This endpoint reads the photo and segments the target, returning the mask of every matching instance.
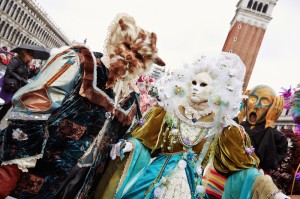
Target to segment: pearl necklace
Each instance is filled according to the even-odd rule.
[[[201,127],[210,128],[212,127],[214,122],[203,122],[195,121],[194,123],[194,121],[187,118],[180,113],[178,108],[175,108],[175,114],[179,120],[180,120],[192,126],[197,126]]]

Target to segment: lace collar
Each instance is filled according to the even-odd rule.
[[[196,121],[192,119],[190,119],[181,114],[177,106],[175,109],[175,114],[178,118],[180,120],[192,126],[197,126],[201,127],[210,128],[212,127],[214,122],[204,122]]]

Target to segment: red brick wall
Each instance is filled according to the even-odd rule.
[[[229,52],[230,50],[234,53],[240,56],[240,57],[246,66],[246,73],[244,81],[244,90],[246,89],[250,79],[260,47],[265,33],[265,30],[261,28],[258,28],[254,26],[240,22],[236,22],[232,27],[229,32],[223,47],[222,51]],[[238,40],[234,41],[234,37],[238,38],[236,39]],[[241,28],[237,28],[240,24]]]

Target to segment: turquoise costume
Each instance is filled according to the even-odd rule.
[[[135,183],[128,181],[127,184],[124,181],[122,188],[125,184],[124,192],[126,193],[121,194],[120,189],[116,195],[116,198],[132,199],[137,198],[146,198],[148,199],[153,198],[153,194],[154,190],[158,184],[162,177],[166,177],[174,170],[178,163],[182,158],[184,153],[177,154],[161,154],[157,156],[153,162],[145,167],[141,173],[140,172],[137,179],[132,179],[137,182]],[[187,164],[185,170],[189,184],[191,190],[195,190],[193,167],[191,164]],[[130,164],[139,164],[138,160],[137,163],[133,162]],[[196,198],[193,194],[191,198]],[[144,159],[146,157],[140,156]],[[136,139],[135,142],[139,142]],[[161,175],[156,175],[158,173]]]
[[[113,160],[99,183],[94,199],[126,198],[140,199],[145,198],[149,199],[156,198],[172,199],[177,198],[209,198],[202,183],[203,170],[211,159],[216,171],[227,177],[232,176],[225,187],[227,199],[235,199],[241,197],[247,198],[253,194],[251,187],[256,191],[259,184],[260,173],[257,169],[259,160],[253,151],[249,137],[241,127],[231,119],[237,112],[242,96],[242,87],[245,68],[239,57],[231,53],[223,53],[215,57],[204,57],[192,65],[190,70],[181,71],[162,78],[158,84],[159,106],[155,106],[144,116],[143,121],[133,129],[129,141],[133,146],[133,150],[123,158],[122,154],[123,150],[129,152],[129,143],[120,142],[115,145],[111,153],[111,157],[118,155],[116,151],[120,151],[120,159]],[[262,191],[267,192],[276,190],[275,186]],[[138,155],[141,151],[149,155]],[[208,174],[207,179],[211,179]],[[241,195],[236,194],[241,191]],[[135,170],[139,167],[140,171]]]
[[[262,171],[260,171],[256,168],[251,168],[243,170],[242,170],[238,172],[231,175],[227,180],[225,185],[225,189],[222,196],[223,199],[251,199],[252,197],[251,191],[253,187],[255,181],[258,175],[259,176],[264,175]]]

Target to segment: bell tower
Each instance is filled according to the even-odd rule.
[[[246,89],[250,79],[255,63],[266,29],[268,24],[272,19],[271,15],[276,4],[278,0],[239,0],[236,6],[237,7],[235,15],[231,22],[231,26],[224,45],[222,51],[231,52],[239,55],[242,60],[246,66],[246,75],[244,80],[244,84],[243,88]]]

